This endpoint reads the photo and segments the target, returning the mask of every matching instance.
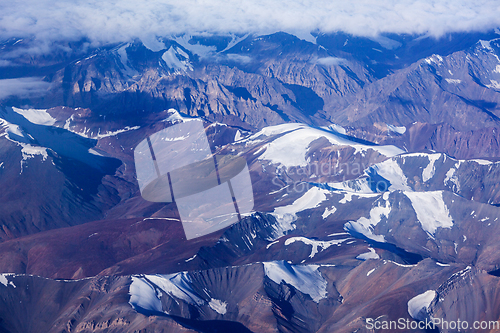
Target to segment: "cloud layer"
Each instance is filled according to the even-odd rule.
[[[0,100],[10,96],[15,96],[24,97],[36,95],[45,93],[50,85],[48,82],[45,82],[40,78],[29,77],[31,78],[26,78],[6,79],[0,80]]]
[[[365,36],[374,36],[381,32],[410,33],[428,33],[436,36],[455,31],[482,31],[500,26],[500,3],[496,0],[469,1],[465,0],[351,0],[241,0],[237,1],[219,0],[151,0],[147,1],[119,0],[102,1],[92,0],[27,0],[23,1],[1,1],[0,6],[0,39],[15,37],[34,37],[44,42],[77,40],[86,37],[95,43],[119,42],[139,38],[146,40],[158,36],[203,32],[220,33],[270,33],[278,31],[300,33],[318,30],[325,32],[340,31]]]

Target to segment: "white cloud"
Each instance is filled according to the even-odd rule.
[[[321,58],[315,58],[313,61],[314,63],[326,66],[333,66],[348,62],[345,60],[347,59],[336,57],[325,57]]]
[[[215,0],[152,0],[140,2],[129,0],[101,1],[95,0],[26,0],[24,1],[1,1],[0,6],[0,38],[36,36],[38,40],[47,42],[75,40],[86,37],[95,43],[117,42],[138,38],[153,44],[156,36],[165,36],[177,34],[202,32],[223,33],[229,32],[240,33],[250,32],[263,34],[279,31],[285,31],[302,35],[306,32],[318,30],[328,32],[341,30],[353,34],[373,37],[382,32],[409,33],[427,33],[437,36],[453,31],[487,30],[500,26],[500,3],[496,0],[469,1],[463,0],[393,0],[386,1],[372,0],[295,0],[287,1],[241,0],[237,1]]]
[[[49,83],[41,80],[41,78],[27,77],[29,78],[4,79],[0,81],[0,100],[10,96],[18,96],[22,97],[35,94],[40,94],[47,91],[50,85]]]
[[[252,57],[236,54],[229,53],[224,56],[229,60],[245,64],[252,62]]]

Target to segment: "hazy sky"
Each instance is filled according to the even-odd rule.
[[[75,40],[85,37],[96,43],[124,41],[136,38],[147,39],[181,33],[214,32],[236,32],[271,33],[276,31],[299,32],[309,32],[315,30],[326,32],[341,30],[352,34],[372,36],[380,32],[413,33],[429,33],[437,36],[453,31],[485,30],[500,26],[500,0],[467,1],[463,0],[420,1],[408,0],[329,0],[265,0],[150,0],[141,2],[134,0],[33,0],[17,1],[0,1],[0,38],[36,36],[39,41]]]

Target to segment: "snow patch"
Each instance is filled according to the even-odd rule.
[[[492,162],[487,160],[477,159],[472,159],[467,161],[478,163],[476,164],[483,165],[490,165],[495,163]]]
[[[96,136],[92,136],[92,138],[96,139],[100,139],[104,138],[118,135],[118,134],[130,131],[139,129],[140,127],[141,126],[136,126],[132,127],[126,126],[125,128],[114,131],[110,131],[102,134],[101,135],[100,130]]]
[[[240,130],[237,130],[235,135],[234,140],[235,142],[240,140],[243,137]]]
[[[437,228],[450,228],[454,225],[448,209],[443,199],[442,191],[430,191],[428,192],[405,192],[404,194],[410,199],[412,206],[421,225],[423,230],[427,232],[433,239]]]
[[[7,281],[9,280],[5,277],[10,276],[14,274],[8,273],[3,273],[5,274],[0,274],[0,283],[4,285],[6,287],[11,286],[15,288],[16,288],[16,285],[11,281]]]
[[[95,150],[91,148],[89,148],[88,151],[90,154],[98,156],[104,156]]]
[[[491,80],[490,78],[490,84],[488,85],[486,85],[486,87],[496,89],[500,89],[500,82],[499,82],[495,80]]]
[[[17,136],[28,140],[32,140],[32,138],[29,134],[25,134],[18,125],[12,124],[3,119],[0,119],[0,128],[5,129],[5,133],[1,134],[0,137],[5,136],[6,139],[16,144],[21,147],[22,158],[21,162],[21,172],[22,174],[24,164],[26,160],[33,158],[37,155],[42,155],[42,161],[46,160],[48,156],[47,149],[43,147],[35,146],[25,142],[21,142],[14,138],[9,135],[12,134]]]
[[[345,241],[351,239],[351,238],[333,240],[329,241],[322,241],[314,240],[304,237],[291,237],[284,242],[285,246],[289,245],[295,242],[303,242],[304,244],[311,245],[312,247],[311,252],[308,258],[312,258],[319,252],[318,249],[322,251],[328,248],[333,245],[337,245],[339,246]]]
[[[331,208],[326,207],[325,210],[322,215],[322,218],[325,219],[329,216],[333,214],[337,210],[336,207],[332,206]]]
[[[148,49],[154,52],[158,52],[164,49],[165,49],[165,44],[156,37],[148,34],[149,35],[144,36],[140,39],[143,45]]]
[[[466,275],[470,272],[472,268],[471,266],[468,266],[462,270],[459,271],[453,274],[448,280],[449,281],[459,278],[465,279]]]
[[[404,126],[398,126],[386,124],[387,126],[387,130],[390,132],[394,132],[400,134],[404,134],[406,131],[406,127]]]
[[[176,109],[170,109],[168,110],[169,116],[163,120],[161,121],[164,122],[170,122],[174,124],[174,123],[190,121],[198,119],[196,118],[183,117]]]
[[[389,190],[393,191],[396,190],[409,191],[413,191],[407,184],[407,179],[404,173],[399,165],[395,159],[389,159],[385,161],[374,165],[369,168],[369,169],[377,173],[377,174],[390,182]]]
[[[274,226],[275,230],[274,239],[278,238],[285,235],[287,231],[295,229],[293,223],[297,218],[296,213],[309,209],[318,207],[320,203],[326,200],[326,194],[330,191],[316,187],[312,187],[302,196],[296,200],[290,205],[275,208],[272,214],[276,218],[278,225]]]
[[[349,233],[345,232],[340,232],[338,233],[333,233],[326,236],[331,237],[345,235],[349,235]]]
[[[382,146],[361,144],[351,140],[331,131],[327,131],[317,128],[313,128],[303,124],[284,124],[265,128],[257,133],[248,138],[248,143],[256,143],[261,141],[256,139],[261,136],[268,136],[281,134],[281,136],[264,145],[265,152],[258,158],[262,160],[268,160],[276,164],[281,164],[286,167],[299,166],[307,166],[306,156],[309,150],[310,144],[314,141],[320,138],[326,138],[332,145],[345,146],[350,146],[356,149],[356,153],[364,152],[370,149],[374,150],[385,156],[391,157],[403,153],[404,151],[392,145]]]
[[[266,249],[268,249],[273,245],[279,243],[279,240],[275,240],[277,241],[274,241],[270,243],[266,246]]]
[[[21,115],[29,121],[34,124],[44,125],[47,126],[51,126],[55,124],[56,120],[48,113],[46,109],[22,109],[14,107],[12,107],[13,111]]]
[[[213,297],[208,304],[211,309],[222,315],[226,314],[227,310],[227,303],[223,301],[217,299],[213,299]]]
[[[115,136],[122,133],[130,131],[139,129],[141,127],[139,126],[133,126],[135,127],[126,126],[125,128],[114,131],[110,131],[103,133],[99,132],[102,130],[98,129],[98,133],[96,134],[89,133],[91,129],[90,128],[86,128],[85,127],[83,131],[78,131],[71,128],[68,121],[67,121],[63,128],[71,132],[83,137],[93,139],[103,139],[103,138]]]
[[[356,259],[363,260],[375,259],[380,259],[380,257],[373,248],[367,248],[371,251],[370,252],[364,253],[361,254],[356,257]]]
[[[408,301],[408,312],[413,319],[420,320],[425,320],[427,312],[432,302],[436,296],[436,292],[433,290],[429,290],[421,294],[414,297]]]
[[[344,204],[348,202],[352,201],[352,196],[353,198],[354,193],[346,192],[348,193],[345,193],[343,198],[340,200],[339,201],[340,204]]]
[[[191,278],[187,272],[182,272],[178,273],[165,275],[147,275],[146,277],[153,283],[163,290],[163,291],[172,296],[182,300],[190,304],[195,304],[200,305],[204,303],[204,300],[200,298],[196,292],[192,289],[191,282]]]
[[[294,36],[302,40],[309,42],[313,44],[316,44],[316,37],[314,37],[311,33],[304,30],[297,30],[292,32],[291,32]]]
[[[441,262],[436,262],[436,265],[443,267],[449,267],[450,265],[449,264],[439,263]]]
[[[426,156],[429,158],[429,162],[425,169],[423,170],[422,174],[422,178],[423,182],[427,182],[429,180],[434,176],[435,172],[435,163],[441,156],[441,154],[430,154]]]
[[[415,267],[418,265],[416,264],[410,265],[406,264],[402,264],[389,260],[383,263],[385,264],[387,262],[388,262],[395,265],[400,267],[409,268]]]
[[[205,302],[193,289],[191,285],[191,279],[187,272],[180,272],[180,273],[161,275],[146,275],[132,276],[132,282],[129,288],[129,293],[131,296],[129,302],[134,309],[143,309],[149,311],[154,311],[163,312],[162,308],[161,297],[167,295],[194,305],[203,305]]]
[[[234,34],[230,34],[230,35],[232,38],[231,42],[227,45],[225,49],[221,51],[221,53],[226,51],[234,47],[235,45],[248,38],[250,35],[248,32],[247,34],[240,36]]]
[[[494,50],[491,46],[490,41],[480,40],[479,41],[479,42],[482,48],[485,49],[486,49],[493,52]]]
[[[426,63],[430,64],[434,63],[439,65],[439,64],[443,62],[443,58],[440,55],[434,54],[433,55],[429,57],[424,59]]]
[[[458,191],[460,190],[460,186],[459,182],[458,177],[456,174],[457,169],[453,168],[450,168],[447,172],[445,176],[444,183],[444,185],[447,185],[448,183],[452,183],[456,190]]]
[[[196,254],[190,258],[185,260],[185,262],[189,262],[193,260],[197,257],[197,254]]]
[[[132,44],[128,43],[118,49],[117,52],[120,61],[123,66],[124,70],[124,74],[125,74],[130,77],[133,77],[139,74],[135,69],[133,69],[129,66],[129,62],[128,57],[126,50],[126,49]]]
[[[347,134],[347,132],[345,128],[337,124],[332,124],[325,128],[334,132],[336,132],[345,135]]]
[[[7,134],[13,134],[19,137],[23,138],[27,138],[21,128],[17,125],[9,123],[6,121],[2,119],[0,119],[0,124],[6,130]],[[13,140],[15,140],[14,139],[9,136],[10,139]]]
[[[42,161],[46,160],[48,156],[47,151],[47,149],[42,147],[33,146],[29,144],[22,143],[18,143],[22,146],[22,159],[21,164],[28,159],[33,158],[37,155],[41,155],[42,157]]]
[[[445,78],[446,82],[450,83],[451,84],[460,84],[462,81],[459,79],[453,79]]]
[[[369,177],[363,177],[361,178],[335,183],[328,183],[329,186],[336,189],[341,191],[354,192],[349,194],[349,197],[345,196],[340,200],[344,203],[351,200],[353,195],[364,197],[378,196],[380,193],[374,193],[370,187],[369,181]]]
[[[360,192],[357,192],[358,188],[351,188],[347,187],[350,185],[345,185],[343,189],[353,190],[356,192],[349,192],[343,193],[344,197],[338,201],[340,204],[344,204],[348,202],[351,202],[353,197],[366,198],[371,198],[380,196],[380,193],[374,193],[370,191],[369,193],[362,193],[364,192],[368,192],[368,190],[364,191],[362,190],[364,189],[360,189],[359,188]],[[338,183],[330,183],[329,185],[333,187],[337,187]],[[341,184],[345,184],[349,182],[344,182]]]
[[[210,46],[202,45],[198,43],[194,44],[191,44],[190,41],[193,37],[189,35],[183,35],[175,38],[174,40],[180,45],[191,52],[192,53],[197,55],[203,58],[208,56],[216,52],[216,47],[214,46]]]
[[[177,47],[171,46],[168,50],[164,52],[161,58],[169,68],[173,69],[176,71],[182,71],[186,72],[188,70],[193,71],[193,67],[189,60],[189,55],[181,49]]]
[[[266,276],[279,285],[283,281],[291,285],[304,294],[308,294],[317,304],[322,299],[326,298],[327,294],[327,282],[318,270],[319,265],[291,265],[284,261],[278,261],[274,262],[265,262],[263,263]]]
[[[380,242],[385,242],[385,237],[382,235],[375,235],[373,232],[374,228],[377,224],[381,222],[383,217],[388,218],[391,211],[390,201],[382,199],[377,200],[377,206],[374,206],[370,211],[370,217],[361,217],[356,221],[351,221],[346,223],[344,227],[347,230],[352,230],[365,236],[370,239]],[[382,201],[385,201],[385,205],[382,205]]]
[[[162,306],[159,294],[154,286],[150,282],[143,278],[132,276],[132,282],[129,288],[129,292],[130,296],[129,304],[136,310],[143,309],[149,311],[153,311],[162,312]]]

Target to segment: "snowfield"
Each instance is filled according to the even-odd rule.
[[[405,151],[392,145],[381,146],[361,144],[351,140],[335,130],[326,130],[312,127],[302,124],[283,124],[281,125],[267,127],[246,139],[247,144],[257,143],[263,141],[265,137],[279,135],[281,136],[268,143],[263,146],[264,152],[258,159],[271,161],[271,163],[280,164],[286,167],[299,166],[306,166],[308,162],[306,156],[309,150],[311,143],[321,138],[325,138],[333,145],[354,147],[356,153],[365,152],[371,149],[385,156],[390,157],[403,153]]]
[[[22,109],[14,107],[11,108],[17,113],[21,115],[25,118],[32,123],[40,125],[51,126],[55,124],[56,120],[44,109]]]
[[[283,261],[278,261],[274,262],[265,262],[263,263],[266,276],[279,285],[283,281],[291,285],[304,294],[308,294],[317,304],[322,299],[327,298],[327,293],[326,289],[327,285],[327,281],[323,277],[319,271],[319,265],[291,265]]]
[[[453,225],[453,221],[450,215],[450,213],[443,199],[443,191],[430,191],[428,192],[406,192],[404,193],[410,200],[417,217],[422,226],[422,229],[428,233],[433,239],[437,228],[451,228]]]
[[[408,312],[412,318],[419,320],[425,319],[425,313],[429,307],[432,302],[436,296],[436,292],[433,290],[429,290],[414,297],[408,301]]]

